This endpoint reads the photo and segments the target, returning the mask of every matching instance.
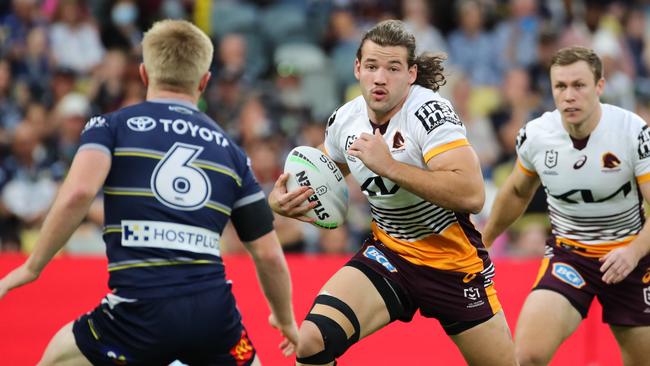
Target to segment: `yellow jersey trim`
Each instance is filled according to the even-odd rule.
[[[434,148],[430,150],[423,155],[425,163],[435,156],[446,151],[462,146],[466,146],[470,145],[468,139],[460,139],[442,145]]]

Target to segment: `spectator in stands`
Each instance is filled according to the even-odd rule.
[[[114,0],[108,10],[111,16],[101,20],[100,31],[102,41],[107,49],[118,48],[124,50],[131,56],[139,56],[141,49],[140,43],[142,42],[143,33],[139,26],[140,22],[140,11],[137,2],[132,0]]]
[[[105,51],[100,39],[98,30],[87,9],[83,0],[59,0],[57,8],[49,34],[54,62],[60,67],[70,68],[79,75],[86,76],[99,65],[104,55]]]
[[[474,86],[495,86],[501,83],[500,68],[492,37],[484,28],[484,16],[482,4],[479,0],[462,0],[457,3],[457,14],[459,27],[451,32],[449,36],[449,61],[458,67],[467,75]]]
[[[64,175],[65,169],[63,165],[55,161],[48,156],[40,141],[39,132],[30,124],[22,122],[17,126],[12,135],[11,155],[0,166],[0,231],[3,250],[16,250],[25,244],[24,250],[28,250],[33,243],[23,243],[21,237],[27,230],[39,228],[55,196],[58,186]]]
[[[101,111],[110,112],[120,108],[125,97],[126,81],[128,62],[128,54],[123,49],[116,48],[108,50],[100,65],[91,80],[91,84],[88,93],[93,105]]]
[[[32,100],[42,100],[46,93],[49,86],[52,68],[51,63],[52,59],[49,51],[47,35],[43,27],[32,28],[27,37],[25,55],[21,58],[14,60],[12,68],[16,81],[26,84]]]
[[[79,146],[80,138],[84,126],[91,114],[91,110],[89,102],[85,95],[78,93],[69,93],[56,105],[53,116],[57,122],[57,141],[56,158],[67,167],[70,166]]]
[[[231,33],[222,37],[219,43],[218,52],[217,78],[221,75],[237,75],[240,79],[239,81],[248,84],[254,81],[253,75],[248,72],[246,67],[247,55],[247,43],[246,38],[241,34]]]
[[[558,36],[557,30],[551,28],[550,23],[541,29],[537,41],[537,57],[532,64],[527,67],[530,80],[531,87],[534,93],[540,97],[540,109],[547,110],[554,108],[554,103],[552,94],[552,90],[548,76],[548,72],[551,60],[556,51],[559,49]]]
[[[529,76],[525,69],[517,68],[508,71],[505,75],[501,89],[501,102],[499,107],[490,116],[504,155],[500,157],[500,162],[511,160],[515,153],[515,140],[518,132],[525,123],[538,113],[539,97],[532,91]]]
[[[353,62],[355,56],[356,48],[361,37],[359,27],[351,10],[347,8],[336,8],[332,13],[330,19],[330,35],[332,44],[330,53],[333,63],[340,90],[344,91],[350,87],[356,85],[356,81],[352,68],[348,66]]]
[[[492,46],[496,52],[499,74],[502,75],[508,70],[512,68],[526,68],[533,64],[538,56],[536,48],[541,21],[537,13],[537,0],[509,0],[509,10],[510,16],[503,19],[497,24],[494,33],[494,42]]]
[[[488,118],[481,116],[471,108],[471,94],[472,90],[470,82],[464,74],[459,73],[449,87],[452,87],[452,102],[459,117],[466,127],[468,140],[476,151],[480,161],[484,177],[490,177],[492,166],[500,159],[501,149],[492,124]]]
[[[428,52],[439,52],[448,53],[446,41],[438,29],[431,25],[431,16],[428,2],[424,0],[406,0],[402,2],[403,20],[407,29],[414,34],[418,48],[417,53]]]
[[[529,76],[525,69],[516,68],[508,71],[505,76],[502,87],[502,102],[500,106],[490,117],[498,138],[502,153],[492,175],[493,181],[497,187],[501,186],[504,182],[511,169],[512,164],[516,158],[515,142],[518,133],[525,123],[541,113],[539,106],[539,98],[531,89]],[[518,221],[507,233],[506,248],[500,248],[504,251],[513,255],[527,256],[536,255],[543,247],[549,230],[546,205],[546,197],[544,191],[540,188],[536,192],[527,208],[523,219]],[[528,243],[532,239],[537,239],[532,243]]]
[[[6,133],[12,131],[22,118],[22,113],[18,104],[15,99],[14,88],[10,62],[6,59],[0,58],[0,141],[8,141]]]
[[[1,34],[2,40],[0,44],[0,56],[7,57],[11,60],[19,60],[24,56],[26,48],[27,37],[31,30],[38,27],[47,27],[46,21],[40,14],[37,0],[12,0],[12,12],[7,15],[0,23],[2,30]]]
[[[77,74],[73,69],[61,67],[56,67],[53,71],[50,81],[50,85],[45,96],[44,95],[43,101],[48,108],[52,108],[66,95],[74,91],[77,86]]]

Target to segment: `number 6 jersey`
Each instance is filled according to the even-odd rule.
[[[538,175],[546,191],[549,214],[553,233],[559,244],[578,248],[577,253],[589,256],[598,257],[617,247],[625,245],[635,238],[645,222],[641,196],[638,185],[650,180],[650,130],[642,119],[632,112],[607,104],[601,104],[602,116],[597,126],[586,140],[574,141],[564,128],[559,111],[547,112],[521,129],[517,141],[518,166],[527,175]]]
[[[112,157],[111,169],[103,187],[105,211],[104,239],[108,258],[109,287],[123,296],[138,298],[160,297],[200,291],[206,288],[225,284],[224,271],[219,249],[220,236],[231,215],[242,240],[252,240],[272,230],[271,224],[263,225],[266,212],[258,207],[257,226],[265,226],[264,232],[248,229],[246,222],[252,219],[239,217],[237,212],[243,212],[252,205],[266,205],[265,197],[253,175],[244,152],[231,141],[211,119],[188,103],[180,101],[159,100],[141,103],[110,114],[94,117],[88,121],[82,133],[80,149],[99,149]]]
[[[360,160],[347,154],[347,149],[362,132],[373,134],[373,127],[370,123],[365,100],[360,96],[341,107],[329,118],[324,146],[329,154],[338,163],[346,163],[369,201],[373,219],[372,226],[373,234],[389,248],[410,262],[439,269],[473,273],[493,270],[487,256],[479,234],[470,222],[468,214],[456,212],[439,207],[400,187],[388,179],[377,175],[366,167]],[[424,169],[428,169],[426,163],[434,156],[457,147],[469,145],[465,135],[465,129],[449,102],[431,90],[417,85],[412,85],[403,106],[388,123],[383,135],[394,159]]]

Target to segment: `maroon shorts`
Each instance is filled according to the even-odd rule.
[[[368,239],[360,250],[352,257],[351,262],[359,262],[398,285],[408,300],[408,304],[403,315],[398,320],[409,322],[417,309],[424,317],[437,318],[449,334],[454,324],[475,322],[478,324],[490,318],[501,309],[492,280],[494,273],[494,267],[485,253],[487,266],[481,273],[467,273],[439,270],[431,267],[414,264],[404,259],[385,246],[380,241]]]
[[[643,326],[650,325],[650,256],[643,257],[637,267],[622,281],[616,284],[605,284],[602,280],[603,274],[600,270],[602,263],[596,258],[582,256],[569,249],[556,245],[553,240],[548,242],[546,250],[546,255],[539,270],[538,281],[532,290],[545,289],[557,292],[566,297],[579,312],[584,319],[595,295],[603,307],[603,322],[613,325],[626,326]]]

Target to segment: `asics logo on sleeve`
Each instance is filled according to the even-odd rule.
[[[92,128],[98,127],[102,127],[106,126],[106,120],[104,117],[100,116],[95,116],[90,119],[85,125],[83,130],[82,133]]]

